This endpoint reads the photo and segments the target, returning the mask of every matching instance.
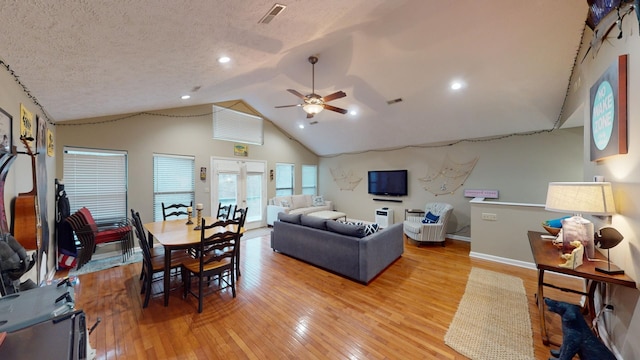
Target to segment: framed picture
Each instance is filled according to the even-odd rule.
[[[628,153],[627,138],[627,55],[620,55],[616,61],[607,69],[590,89],[590,161],[598,161],[610,156]]]
[[[0,108],[0,153],[10,153],[12,150],[12,116],[4,110]]]
[[[20,138],[30,138],[35,139],[34,123],[33,114],[22,104],[20,104]],[[31,147],[33,147],[33,140],[29,142]]]
[[[242,156],[247,157],[248,155],[248,145],[236,144],[234,146],[234,155],[237,156]]]

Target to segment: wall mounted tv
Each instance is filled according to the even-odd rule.
[[[407,170],[386,170],[382,171],[368,171],[368,193],[375,195],[400,196],[404,196],[408,194],[407,187]]]

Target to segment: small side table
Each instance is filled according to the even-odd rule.
[[[594,295],[597,283],[609,283],[632,288],[636,288],[636,282],[625,274],[621,275],[610,275],[595,271],[596,261],[586,261],[580,266],[574,269],[565,268],[558,266],[562,261],[560,257],[561,253],[551,242],[542,238],[543,233],[535,231],[528,231],[528,237],[535,263],[538,270],[538,280],[537,303],[540,320],[541,334],[542,340],[544,345],[554,344],[559,345],[551,342],[546,327],[545,320],[544,287],[548,287],[585,296],[587,299],[586,307],[592,320],[596,315],[596,311],[594,301]],[[545,271],[568,275],[584,279],[588,289],[586,293],[584,292],[563,288],[544,281],[544,277]],[[602,260],[607,260],[604,256],[596,251],[596,258]]]

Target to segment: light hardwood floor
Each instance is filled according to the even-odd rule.
[[[197,314],[197,301],[192,297],[182,300],[181,291],[173,290],[168,308],[163,306],[161,296],[152,297],[148,308],[142,310],[139,278],[140,263],[79,276],[80,282],[76,289],[76,305],[87,313],[89,326],[99,317],[103,320],[90,337],[91,344],[97,351],[98,359],[327,359],[466,359],[444,344],[443,339],[465,289],[467,278],[472,267],[479,267],[520,277],[524,280],[530,307],[536,359],[548,359],[550,349],[542,344],[535,298],[537,271],[469,258],[470,244],[461,241],[447,240],[446,247],[434,246],[417,247],[406,243],[404,255],[367,286],[349,280],[273,251],[269,248],[269,236],[242,240],[242,275],[237,285],[237,296],[234,300],[229,289],[205,297],[204,312]],[[556,334],[556,342],[561,340],[558,325],[552,325],[551,332]],[[555,278],[563,285],[575,284],[566,278]],[[565,294],[544,293],[555,298],[565,298]]]

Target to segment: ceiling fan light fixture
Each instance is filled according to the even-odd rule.
[[[323,104],[306,103],[302,105],[303,110],[308,114],[315,115],[321,112],[324,108]]]

